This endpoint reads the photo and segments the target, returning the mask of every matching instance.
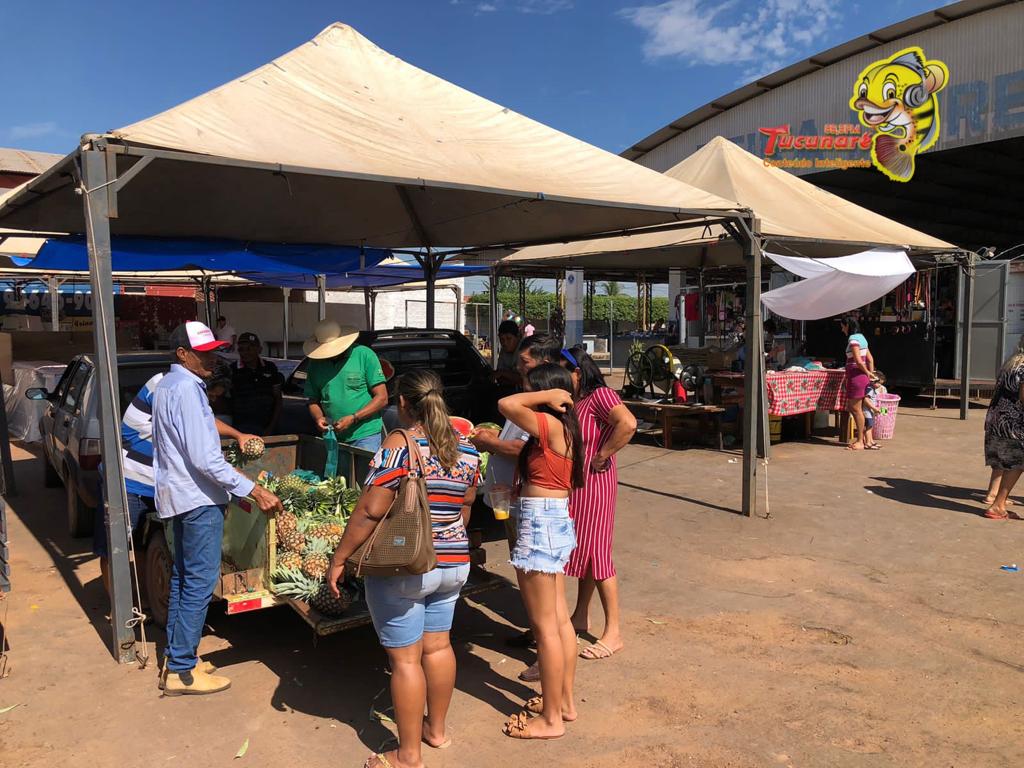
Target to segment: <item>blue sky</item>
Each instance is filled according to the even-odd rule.
[[[3,106],[0,110],[0,145],[64,153],[75,147],[79,134],[114,129],[164,109],[240,75],[311,38],[332,21],[342,20],[401,58],[511,108],[616,153],[677,117],[753,78],[848,39],[935,7],[938,3],[916,0],[840,2],[836,0],[679,0],[410,0],[274,2],[229,0],[132,3],[109,8],[68,2],[10,2],[0,3],[0,29],[4,30]]]

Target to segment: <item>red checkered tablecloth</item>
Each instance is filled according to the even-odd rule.
[[[833,370],[807,371],[771,371],[766,373],[766,384],[769,409],[769,414],[773,416],[786,416],[819,410],[826,411],[843,411],[846,407],[845,369]]]

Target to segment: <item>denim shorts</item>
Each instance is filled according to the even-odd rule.
[[[399,648],[412,645],[421,640],[424,633],[446,632],[451,630],[456,602],[469,575],[470,565],[468,563],[452,567],[438,567],[425,574],[390,577],[364,577],[366,599],[374,627],[384,648]]]
[[[557,499],[553,498],[525,497],[513,502],[517,523],[517,535],[516,544],[512,552],[511,563],[518,570],[525,572],[562,573],[576,545],[575,528],[568,511],[569,498]]]

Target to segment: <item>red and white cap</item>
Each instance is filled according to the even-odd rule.
[[[206,325],[197,321],[189,321],[178,326],[170,335],[170,343],[171,349],[183,348],[202,352],[213,351],[229,346],[229,342],[217,340],[212,330]]]

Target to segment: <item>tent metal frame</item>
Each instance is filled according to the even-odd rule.
[[[694,209],[581,199],[421,179],[408,179],[233,159],[129,144],[111,136],[85,134],[78,148],[19,192],[4,200],[5,207],[17,208],[27,200],[46,196],[73,183],[82,197],[95,313],[94,332],[97,357],[97,377],[102,458],[106,469],[102,481],[107,514],[106,533],[110,555],[111,591],[111,651],[117,661],[130,664],[136,659],[131,577],[129,567],[126,515],[127,503],[121,452],[120,417],[117,406],[118,378],[112,292],[111,219],[118,218],[118,194],[156,158],[260,170],[272,173],[332,177],[392,184],[401,189],[409,187],[466,190],[521,198],[520,203],[535,200],[656,212],[688,218],[682,226],[705,226],[711,218],[717,223],[751,217],[749,210]],[[416,257],[425,268],[428,296],[436,278],[436,270],[445,260],[465,252],[459,249],[435,253],[426,239],[427,256]],[[744,482],[744,511],[749,514],[756,502],[753,482]],[[119,175],[115,158],[119,155],[140,158],[137,163]],[[758,397],[754,389],[748,389],[748,411],[756,413]],[[71,177],[48,190],[47,186],[62,177]],[[583,236],[557,239],[561,242],[590,238]],[[536,243],[524,242],[500,247],[520,247]],[[753,240],[748,247],[757,248]]]

